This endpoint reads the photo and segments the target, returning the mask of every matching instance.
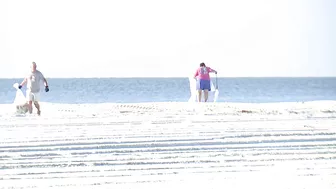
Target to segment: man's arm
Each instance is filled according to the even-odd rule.
[[[43,78],[44,84],[46,88],[48,86],[48,82],[47,82],[46,78]]]
[[[19,88],[20,90],[22,86],[26,84],[27,80],[26,76],[19,86]]]
[[[41,79],[43,82],[45,87],[45,91],[48,92],[49,90],[48,82],[47,81],[43,74],[40,72],[41,76],[42,76]]]
[[[48,87],[48,83],[46,79],[42,73],[43,72],[39,72],[40,76],[40,80],[43,81],[45,87]]]

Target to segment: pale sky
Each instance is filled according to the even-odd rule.
[[[48,78],[58,77],[186,77],[192,74],[202,61],[217,71],[219,77],[290,76],[336,76],[336,0],[206,0],[202,1],[192,0],[172,0],[166,1],[152,0],[34,0],[0,0],[0,53],[0,78],[22,78],[29,71],[32,60],[36,62],[39,70]]]

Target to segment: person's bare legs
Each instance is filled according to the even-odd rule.
[[[41,111],[40,110],[40,106],[38,102],[36,101],[35,100],[34,104],[37,110],[37,114],[40,115]]]
[[[198,90],[198,102],[201,102],[202,92],[202,90]]]
[[[31,92],[30,93],[27,89],[26,94],[27,101],[28,103],[27,104],[28,112],[31,114],[33,110],[32,104],[33,102],[33,98]]]
[[[32,101],[29,101],[28,106],[28,110],[31,115],[32,112]]]
[[[204,91],[204,99],[206,103],[208,99],[208,90],[206,88]]]

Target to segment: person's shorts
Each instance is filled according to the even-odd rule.
[[[211,85],[210,80],[205,80],[199,79],[197,82],[197,90],[206,90],[211,91]]]
[[[28,90],[27,89],[26,94],[27,101],[34,101],[32,102],[36,101],[40,101],[40,93],[38,92],[34,93]]]

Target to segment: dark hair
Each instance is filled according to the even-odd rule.
[[[200,63],[200,67],[204,67],[203,66],[205,67],[205,63],[201,62],[203,63]]]

